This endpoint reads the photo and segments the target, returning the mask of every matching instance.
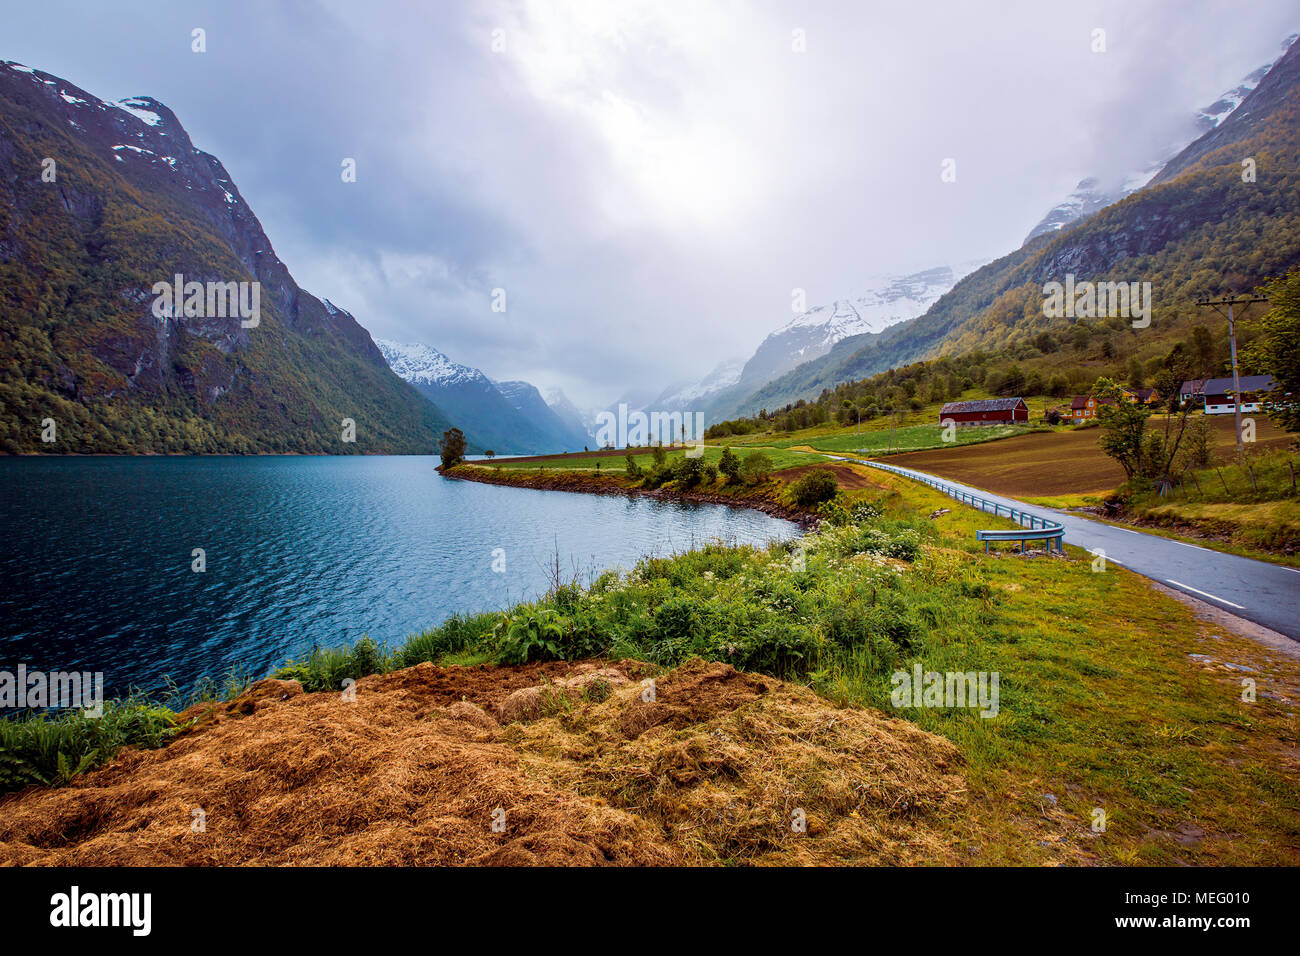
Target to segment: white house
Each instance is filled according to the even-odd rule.
[[[1205,414],[1209,415],[1216,414],[1232,414],[1236,411],[1233,396],[1233,378],[1227,377],[1207,380],[1204,385]],[[1263,408],[1257,395],[1271,390],[1273,379],[1268,375],[1240,376],[1239,381],[1241,393],[1241,412],[1246,413],[1258,412]]]

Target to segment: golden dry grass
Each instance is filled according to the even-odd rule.
[[[554,703],[524,720],[500,725],[524,687],[448,704],[443,690],[456,669],[421,666],[358,681],[355,702],[334,693],[302,694],[293,682],[262,682],[240,700],[207,712],[203,724],[161,751],[129,752],[62,789],[25,791],[0,804],[0,862],[45,865],[311,864],[342,865],[797,863],[934,863],[950,855],[951,818],[965,807],[961,760],[953,744],[903,721],[833,706],[805,689],[696,660],[659,680],[655,701],[647,701],[634,664],[597,674],[595,664],[577,665],[577,680],[559,677],[539,685]],[[196,809],[204,813],[203,830],[193,828]]]

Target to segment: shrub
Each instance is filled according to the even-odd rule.
[[[502,663],[525,664],[531,659],[542,660],[563,658],[562,642],[565,634],[564,624],[557,611],[549,609],[523,608],[513,615],[503,613],[493,632],[498,644],[498,658]]]
[[[810,507],[833,500],[838,493],[838,483],[832,471],[819,469],[806,474],[791,485],[791,493],[796,503],[805,507]]]
[[[654,620],[658,641],[687,645],[692,644],[702,633],[698,600],[684,596],[673,598],[665,602],[654,611]]]
[[[704,477],[704,462],[702,457],[693,457],[685,456],[676,463],[673,472],[674,476],[686,487],[693,487],[701,482]]]
[[[851,512],[839,500],[833,500],[822,503],[817,510],[824,520],[835,526],[846,526],[854,522]]]
[[[645,473],[642,483],[644,487],[652,489],[658,488],[668,481],[673,479],[674,475],[674,468],[670,465],[662,464],[654,466]]]
[[[735,666],[780,676],[806,671],[816,661],[817,643],[815,636],[806,629],[786,619],[776,617],[753,631],[736,646],[737,652]]]
[[[611,621],[599,612],[586,609],[579,611],[570,618],[561,645],[562,655],[565,660],[573,660],[606,653],[617,636]]]
[[[384,669],[385,662],[383,653],[373,639],[364,636],[353,646],[351,654],[351,662],[357,678],[377,673]]]
[[[754,451],[747,454],[740,466],[740,475],[747,484],[757,484],[763,482],[770,476],[773,466],[770,457],[761,452]]]
[[[725,477],[728,483],[734,483],[739,480],[741,467],[740,459],[732,450],[730,446],[725,446],[717,467],[719,472]]]

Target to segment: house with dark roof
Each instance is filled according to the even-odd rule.
[[[1180,401],[1183,405],[1192,400],[1202,400],[1207,379],[1194,379],[1185,381],[1180,388]]]
[[[1204,387],[1205,414],[1232,414],[1236,411],[1233,379],[1229,377],[1206,380]],[[1258,395],[1270,391],[1274,379],[1269,375],[1239,376],[1241,412],[1246,413],[1259,412],[1262,407]]]
[[[1071,401],[1071,406],[1067,418],[1074,424],[1081,424],[1096,418],[1099,407],[1115,405],[1118,400],[1151,406],[1158,404],[1160,397],[1158,391],[1154,388],[1129,389],[1120,387],[1118,397],[1074,396]]]
[[[1074,424],[1081,424],[1095,418],[1097,413],[1098,401],[1094,396],[1074,396],[1071,401],[1071,406],[1069,416],[1070,421]]]
[[[962,401],[945,403],[940,411],[940,424],[951,422],[959,426],[968,426],[1027,423],[1029,418],[1028,407],[1021,397],[995,399]]]

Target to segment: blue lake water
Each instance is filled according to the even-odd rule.
[[[587,579],[607,567],[631,567],[641,557],[682,551],[711,539],[758,544],[797,533],[795,525],[760,513],[732,508],[510,488],[443,479],[435,471],[436,457],[356,457],[159,458],[0,458],[0,668],[103,671],[107,694],[159,689],[166,674],[183,688],[202,676],[220,677],[234,666],[256,676],[314,646],[350,644],[365,634],[390,645],[453,614],[502,608],[545,592],[557,550],[563,572]],[[194,548],[205,550],[206,571],[192,571]],[[504,551],[505,573],[493,572],[494,548]]]

